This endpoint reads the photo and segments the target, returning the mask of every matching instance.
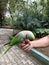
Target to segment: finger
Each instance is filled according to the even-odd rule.
[[[27,51],[30,51],[31,49],[30,45],[29,47],[28,47],[23,50]]]
[[[25,43],[29,43],[29,39],[25,39]]]
[[[25,45],[25,41],[23,41],[18,45],[22,46]]]
[[[26,45],[23,43],[19,45],[22,47]]]
[[[28,49],[30,48],[28,47],[23,50],[25,51],[30,51]]]
[[[22,47],[24,49],[28,47],[29,45],[30,44],[26,44],[26,45]]]

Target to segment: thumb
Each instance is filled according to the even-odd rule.
[[[27,44],[31,41],[29,39],[25,39],[25,43]]]

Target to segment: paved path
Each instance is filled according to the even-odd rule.
[[[2,57],[0,61],[0,65],[43,65],[39,63],[35,58],[31,56],[27,53],[25,52],[17,46],[15,46],[8,51],[10,52],[6,52],[8,53],[3,57]],[[5,49],[6,51],[6,47],[4,47],[0,52],[0,54],[1,52],[0,57],[1,55],[4,51]]]
[[[34,57],[23,51],[20,47],[16,46],[13,46],[7,53],[5,56],[0,59],[0,65],[43,65],[41,64],[40,63],[40,62],[34,58]],[[3,30],[0,30],[0,47],[1,47],[3,43],[7,43],[5,42],[9,41],[9,36],[13,34],[13,31],[12,33],[13,30],[6,30],[6,28],[3,32]],[[5,50],[6,50],[7,46],[6,46],[1,49],[0,50],[0,57],[2,55]],[[1,44],[1,43],[2,43],[2,44]]]

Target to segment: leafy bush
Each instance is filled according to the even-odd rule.
[[[38,28],[34,30],[33,31],[36,37],[40,38],[41,37],[45,37],[43,36],[49,35],[49,29],[42,28]]]

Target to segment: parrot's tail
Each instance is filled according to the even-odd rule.
[[[4,52],[0,58],[2,58],[12,47],[13,46],[8,46],[8,47],[5,52]]]
[[[11,42],[7,42],[9,43],[6,43],[2,45],[1,44],[0,50],[5,46],[9,44]]]

